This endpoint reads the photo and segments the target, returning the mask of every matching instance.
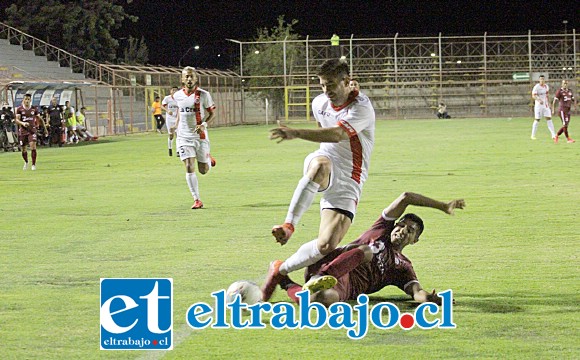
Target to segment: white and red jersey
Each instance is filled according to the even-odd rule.
[[[167,110],[166,116],[169,118],[175,119],[177,118],[178,108],[177,101],[175,100],[173,95],[167,95],[162,101],[162,106],[166,107],[168,111]],[[171,111],[172,115],[168,113]]]
[[[532,93],[532,97],[537,97],[535,100],[535,106],[549,107],[549,87],[547,84],[541,85],[538,82],[533,88]],[[542,103],[540,105],[540,101],[541,99]]]
[[[370,163],[370,157],[374,146],[375,116],[374,108],[366,95],[356,91],[351,93],[346,103],[339,107],[335,107],[324,93],[318,96],[312,101],[312,110],[316,119],[322,128],[327,128],[339,126],[348,133],[349,139],[340,141],[336,143],[320,143],[320,150],[327,154],[331,154],[334,159],[338,159],[338,166],[345,169],[355,183],[362,185],[367,180]]]
[[[215,111],[215,105],[209,93],[205,90],[196,87],[192,93],[188,93],[188,89],[184,88],[176,92],[173,96],[177,104],[179,111],[179,122],[177,130],[177,138],[182,140],[185,142],[190,142],[199,139],[203,140],[208,138],[207,128],[202,134],[197,134],[195,131],[196,126],[202,124],[207,112]]]

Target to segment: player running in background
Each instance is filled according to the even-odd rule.
[[[555,143],[558,143],[558,137],[563,133],[565,134],[568,143],[574,143],[575,141],[569,135],[568,131],[568,127],[570,120],[570,116],[572,104],[573,102],[577,110],[577,102],[572,92],[568,87],[568,80],[562,80],[562,85],[560,89],[558,89],[553,100],[552,105],[552,112],[554,112],[555,104],[556,101],[559,100],[559,110],[558,112],[562,121],[563,126],[559,130],[556,135],[554,139]]]
[[[541,118],[543,117],[547,120],[547,125],[553,139],[556,137],[553,123],[551,119],[552,114],[550,109],[549,102],[549,86],[546,84],[544,75],[540,75],[538,84],[533,87],[532,93],[532,97],[535,101],[534,110],[534,115],[535,117],[532,128],[531,139],[534,140],[536,139],[536,134],[539,123]]]
[[[36,147],[37,143],[37,134],[38,124],[41,123],[45,132],[47,129],[46,125],[40,115],[37,107],[31,105],[32,98],[30,94],[25,94],[21,105],[16,110],[16,118],[15,120],[19,127],[19,140],[22,151],[22,156],[25,162],[22,170],[27,170],[28,166],[28,158],[27,145],[30,145],[32,156],[32,163],[31,170],[36,170],[36,165],[37,151]]]
[[[166,125],[168,132],[168,150],[169,156],[173,156],[172,147],[173,140],[174,136],[174,131],[172,131],[177,119],[178,108],[177,103],[173,96],[178,90],[178,86],[173,86],[170,91],[170,95],[168,95],[163,99],[161,103],[161,107],[166,113]]]
[[[408,213],[401,217],[409,205],[438,209],[452,216],[455,209],[464,209],[465,201],[461,199],[444,203],[419,194],[407,192],[401,195],[386,208],[376,222],[356,240],[345,246],[338,248],[316,263],[307,268],[305,274],[306,284],[302,287],[286,276],[280,281],[280,285],[294,301],[299,302],[295,294],[303,289],[310,290],[312,301],[320,302],[327,306],[338,301],[356,300],[358,295],[374,293],[389,285],[396,286],[419,302],[428,301],[441,304],[441,300],[435,290],[428,292],[423,289],[417,278],[411,262],[402,252],[405,247],[417,243],[424,229],[423,220],[416,215]]]
[[[209,92],[198,87],[199,80],[197,73],[194,68],[188,66],[183,69],[182,74],[182,83],[186,86],[173,95],[179,109],[175,125],[171,128],[173,133],[177,128],[176,146],[178,153],[186,168],[186,180],[191,193],[194,199],[194,203],[191,209],[199,209],[203,207],[199,192],[198,179],[195,172],[195,162],[197,158],[198,171],[202,174],[206,174],[210,169],[210,165],[212,161],[210,154],[210,143],[207,129],[209,124],[215,117],[215,105]]]
[[[277,242],[283,245],[288,241],[294,231],[295,226],[312,203],[315,195],[320,191],[323,195],[320,203],[321,209],[321,218],[318,238],[304,244],[286,262],[276,261],[270,265],[269,276],[263,287],[263,299],[268,301],[282,276],[315,263],[336,248],[347,232],[353,220],[362,191],[362,187],[368,175],[371,153],[374,145],[375,113],[372,105],[368,97],[349,85],[349,68],[345,61],[331,59],[321,65],[318,75],[323,92],[312,101],[312,110],[319,125],[319,129],[295,129],[284,126],[271,130],[271,139],[288,140],[297,138],[320,143],[320,148],[306,157],[304,164],[304,172],[292,197],[284,224],[273,227],[272,232]]]

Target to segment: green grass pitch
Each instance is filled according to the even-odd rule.
[[[427,226],[419,244],[405,249],[425,289],[453,290],[457,302],[454,309],[455,330],[379,330],[372,327],[364,340],[349,340],[344,330],[237,330],[191,330],[184,321],[187,308],[195,302],[211,302],[210,293],[242,278],[262,282],[270,260],[287,258],[303,243],[316,237],[319,223],[318,198],[303,218],[290,242],[281,248],[270,235],[271,226],[283,221],[294,188],[301,175],[304,157],[318,146],[299,139],[278,144],[268,140],[268,125],[211,129],[212,152],[219,164],[207,175],[198,177],[205,208],[194,212],[181,161],[167,156],[166,136],[155,134],[109,137],[92,144],[39,149],[37,171],[23,171],[20,153],[0,153],[0,357],[4,359],[226,359],[374,359],[473,358],[570,359],[579,357],[580,251],[580,144],[552,143],[544,121],[540,125],[537,141],[530,140],[531,119],[509,119],[377,121],[376,140],[369,176],[354,224],[342,244],[352,240],[373,223],[383,208],[404,191],[414,191],[441,200],[465,198],[468,206],[451,217],[433,209],[409,208],[423,217]],[[172,277],[174,281],[174,350],[166,352],[99,351],[99,277]],[[412,301],[396,288],[387,288],[371,296],[376,300],[393,302],[403,309],[413,309]],[[284,292],[277,290],[272,301],[289,301]],[[570,132],[580,137],[580,127],[572,120]],[[302,281],[300,271],[292,277]]]

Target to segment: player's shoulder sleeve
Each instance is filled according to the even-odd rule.
[[[411,261],[403,255],[401,254],[397,256],[397,261],[400,263],[396,265],[396,273],[393,277],[393,282],[395,286],[404,291],[410,284],[418,282],[417,276],[412,265]]]
[[[312,100],[312,111],[316,120],[320,123],[321,122],[323,117],[324,117],[324,111],[325,109],[328,105],[328,99],[325,94],[321,94],[317,96]]]
[[[539,84],[538,84],[534,85],[534,86],[532,90],[532,95],[537,95],[538,91]]]
[[[168,98],[171,96],[165,96],[162,101],[161,104],[162,105],[167,105],[168,103]]]
[[[213,100],[210,93],[207,91],[203,89],[199,89],[200,93],[201,104],[204,108],[209,110],[213,110],[216,108]]]
[[[350,107],[345,117],[340,120],[345,127],[349,129],[349,133],[351,133],[350,129],[354,130],[357,134],[363,131],[372,129],[375,125],[375,112],[370,100],[366,95],[359,93],[355,102]]]

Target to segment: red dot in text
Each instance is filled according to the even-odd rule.
[[[153,340],[153,345],[157,345],[158,343],[158,341],[157,340]]]
[[[400,319],[400,326],[404,329],[409,329],[413,327],[415,321],[413,316],[410,314],[403,314]]]

